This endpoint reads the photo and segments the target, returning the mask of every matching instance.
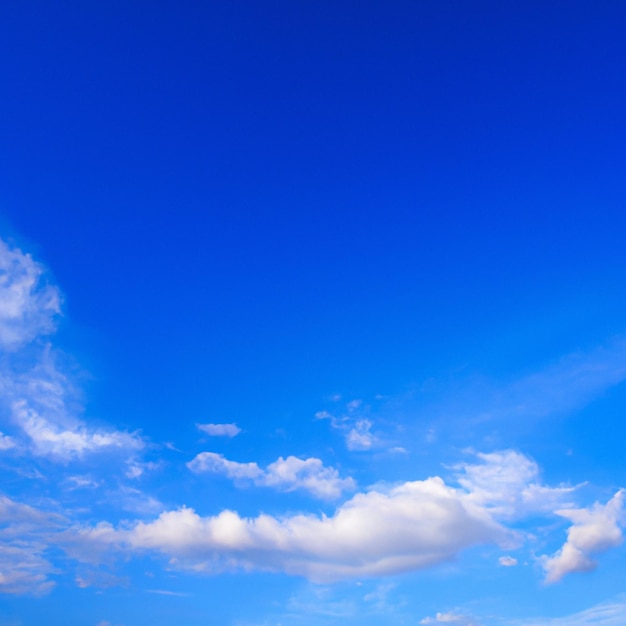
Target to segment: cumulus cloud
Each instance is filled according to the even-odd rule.
[[[508,567],[512,567],[517,565],[518,564],[518,560],[513,557],[507,555],[499,558],[498,561],[501,566]]]
[[[238,435],[242,430],[234,423],[228,423],[216,424],[210,423],[208,424],[196,424],[197,428],[204,432],[210,436],[218,436],[232,438]]]
[[[453,558],[459,551],[472,545],[496,542],[504,543],[512,536],[485,509],[472,503],[466,494],[448,486],[439,477],[418,481],[408,482],[385,493],[374,491],[358,494],[339,507],[333,517],[298,514],[279,518],[268,515],[247,519],[228,509],[216,516],[202,517],[189,507],[163,513],[151,523],[139,522],[130,530],[103,525],[75,530],[81,541],[112,545],[134,550],[156,550],[168,556],[173,564],[196,571],[214,571],[225,568],[260,569],[304,576],[315,582],[328,582],[358,576],[378,576],[425,568]]]
[[[60,314],[60,294],[57,288],[44,282],[45,274],[43,267],[32,259],[31,255],[23,253],[20,249],[11,247],[0,239],[0,347],[6,350],[13,350],[41,335],[48,334],[54,330],[56,317]]]
[[[228,460],[223,455],[210,452],[204,452],[199,454],[191,461],[187,465],[190,470],[196,473],[210,472],[224,475],[231,479],[240,481],[247,480],[258,486],[266,486],[285,491],[304,490],[319,498],[326,499],[337,499],[345,490],[352,490],[357,486],[352,478],[341,478],[337,470],[333,468],[325,467],[320,459],[315,458],[301,459],[292,455],[286,458],[280,457],[263,470],[255,462],[241,463]]]
[[[626,492],[620,489],[606,505],[596,503],[589,508],[577,509],[566,509],[555,512],[574,523],[567,531],[567,540],[560,550],[551,557],[544,556],[541,561],[546,573],[546,582],[550,583],[557,582],[567,574],[574,572],[583,572],[593,570],[597,564],[590,556],[620,545],[623,539],[622,528],[624,521],[624,501]]]

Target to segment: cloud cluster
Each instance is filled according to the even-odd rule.
[[[316,458],[301,459],[295,456],[281,457],[262,470],[256,462],[240,463],[226,459],[223,455],[211,452],[202,452],[187,464],[188,468],[195,473],[211,473],[220,474],[236,481],[249,481],[258,486],[272,487],[284,491],[304,490],[316,497],[324,499],[335,499],[341,496],[343,492],[355,489],[356,485],[352,478],[341,478],[336,469],[324,466],[321,460]]]
[[[522,535],[504,525],[509,521],[517,522],[528,516],[553,514],[556,505],[558,514],[573,521],[566,546],[553,557],[543,559],[548,581],[557,580],[566,573],[588,568],[588,554],[619,544],[623,492],[619,492],[607,505],[595,505],[589,509],[564,508],[572,495],[572,487],[551,487],[540,484],[536,463],[518,452],[507,450],[488,454],[477,454],[478,463],[459,466],[458,487],[448,485],[439,477],[407,482],[386,490],[374,490],[357,494],[339,506],[332,516],[301,514],[278,517],[264,514],[246,519],[230,509],[206,518],[188,506],[164,512],[157,519],[117,529],[108,524],[73,529],[71,542],[95,553],[113,548],[124,551],[154,550],[167,556],[172,564],[183,569],[211,572],[234,568],[276,571],[303,576],[315,582],[329,582],[356,577],[388,575],[430,567],[455,558],[460,551],[479,544],[496,544],[509,549],[518,545]],[[222,473],[234,479],[291,488],[300,480],[298,470],[308,464],[320,472],[323,468],[320,460],[280,459],[263,470],[255,463],[235,463],[215,453],[203,453],[188,464],[192,470]],[[507,556],[499,561],[509,567],[517,562],[513,557]]]

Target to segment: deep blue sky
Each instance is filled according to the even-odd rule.
[[[354,478],[360,491],[380,481],[413,481],[447,473],[469,447],[479,454],[511,449],[536,460],[550,484],[591,482],[591,492],[576,505],[605,504],[626,479],[620,464],[625,319],[626,6],[619,2],[248,2],[49,2],[5,0],[0,7],[0,238],[46,267],[42,280],[63,294],[53,345],[85,408],[80,420],[142,434],[154,462],[170,464],[140,490],[164,503],[140,518],[148,521],[185,504],[208,516],[230,506],[244,515],[316,510],[300,493],[284,496],[190,475],[186,463],[203,450],[264,467],[281,456],[314,457]],[[569,614],[615,597],[619,587],[572,605],[542,596],[535,613],[510,613],[488,602],[465,612],[488,626],[497,619]],[[52,485],[43,490],[7,479],[9,497],[41,509],[34,492],[70,507]],[[59,486],[71,475],[123,474],[111,459],[88,465],[75,469],[65,460],[55,470]],[[237,423],[244,431],[225,446],[199,433],[196,423]],[[371,422],[372,456],[341,441],[360,420]],[[44,330],[19,363],[8,343],[5,379],[10,380],[51,338]],[[444,595],[440,608],[411,605],[415,623],[429,614],[463,612],[463,601]],[[130,590],[118,617],[76,617],[76,623],[132,626]],[[303,606],[282,617],[255,592],[260,624],[291,623]],[[332,394],[341,394],[346,427],[314,416],[319,410],[334,414]],[[76,592],[60,581],[41,602],[42,611]],[[136,519],[102,505],[87,521]],[[218,624],[252,624],[249,617],[221,608]],[[259,584],[277,586],[274,603],[288,603],[282,573]],[[184,578],[196,591],[209,581],[240,580],[230,572],[225,578]],[[16,421],[4,410],[0,431],[17,438]],[[40,471],[53,471],[35,441],[34,462]],[[539,593],[541,575],[525,572],[531,593]],[[461,588],[472,575],[472,564],[453,580]],[[27,626],[33,622],[18,607],[11,615]],[[391,461],[383,450],[406,448]],[[419,579],[434,588],[439,575]]]

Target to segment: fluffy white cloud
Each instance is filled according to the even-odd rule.
[[[23,253],[19,248],[12,248],[0,239],[0,347],[6,350],[13,350],[41,335],[54,331],[56,317],[60,312],[60,294],[56,287],[46,284],[44,280],[44,271],[41,265],[34,261],[30,255]]]
[[[595,503],[591,508],[558,510],[557,514],[573,522],[572,526],[568,529],[567,540],[560,550],[551,557],[543,557],[541,561],[546,573],[546,582],[551,583],[556,582],[569,573],[590,571],[596,567],[596,563],[591,557],[594,553],[598,553],[621,544],[623,539],[621,526],[624,522],[624,501],[626,492],[620,489],[606,505]]]
[[[74,533],[83,544],[115,545],[133,550],[157,550],[167,555],[173,564],[196,571],[214,571],[225,568],[262,569],[304,576],[315,582],[327,582],[358,576],[378,576],[425,568],[453,558],[460,550],[476,544],[497,542],[504,543],[512,536],[484,508],[476,505],[462,492],[448,486],[439,477],[407,482],[385,493],[374,491],[358,494],[338,508],[332,517],[300,514],[279,518],[268,515],[247,519],[228,509],[216,516],[202,517],[189,507],[163,513],[152,523],[137,523],[132,529],[116,530],[109,525],[78,529]]]
[[[305,490],[317,497],[324,499],[337,499],[345,490],[352,490],[357,486],[352,478],[341,478],[337,470],[333,468],[325,467],[320,459],[315,458],[301,459],[291,455],[285,459],[281,457],[269,465],[263,471],[256,462],[244,463],[230,461],[220,454],[209,452],[204,452],[199,454],[191,461],[187,465],[190,470],[196,473],[208,472],[221,474],[235,480],[248,480],[259,486],[273,487],[280,490],[291,491],[298,489]]]
[[[211,423],[207,424],[196,424],[197,428],[204,432],[210,436],[220,436],[232,438],[239,434],[242,430],[234,423],[230,423],[216,424]]]

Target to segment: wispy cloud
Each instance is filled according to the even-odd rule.
[[[568,616],[553,618],[534,618],[505,622],[511,626],[623,626],[626,622],[626,597],[620,596],[614,600],[602,603]]]
[[[458,410],[453,407],[446,409],[448,415],[456,413],[481,420],[498,419],[542,418],[570,413],[583,407],[599,397],[612,387],[626,380],[626,339],[617,338],[602,346],[589,350],[570,353],[551,365],[504,385],[498,385],[485,381],[478,383],[477,388],[467,390],[460,398],[464,406]]]
[[[12,418],[8,426],[18,430],[9,434],[3,434],[0,443],[3,449],[16,446],[22,441],[36,455],[49,457],[65,462],[92,452],[119,449],[138,450],[144,446],[139,434],[101,428],[93,429],[78,417],[80,410],[79,395],[70,378],[59,365],[62,358],[49,341],[42,339],[55,330],[55,323],[60,314],[60,291],[47,282],[44,268],[21,250],[10,247],[0,239],[0,346],[5,349],[5,357],[0,364],[0,390],[5,408]]]
[[[19,248],[11,247],[0,239],[0,346],[5,350],[13,350],[39,336],[52,332],[55,328],[55,321],[60,312],[60,292],[55,286],[47,284],[45,280],[45,269],[28,254],[22,252]]]
[[[328,420],[332,429],[343,432],[346,448],[351,451],[365,451],[380,446],[382,442],[380,438],[371,431],[375,423],[363,415],[364,409],[367,413],[368,407],[363,407],[363,402],[360,400],[353,400],[345,404],[345,410],[341,413],[337,415],[324,410],[316,413],[315,418],[321,420]]]
[[[189,597],[189,593],[170,591],[171,590],[153,589],[149,589],[145,591],[152,594],[168,596],[175,597]]]

